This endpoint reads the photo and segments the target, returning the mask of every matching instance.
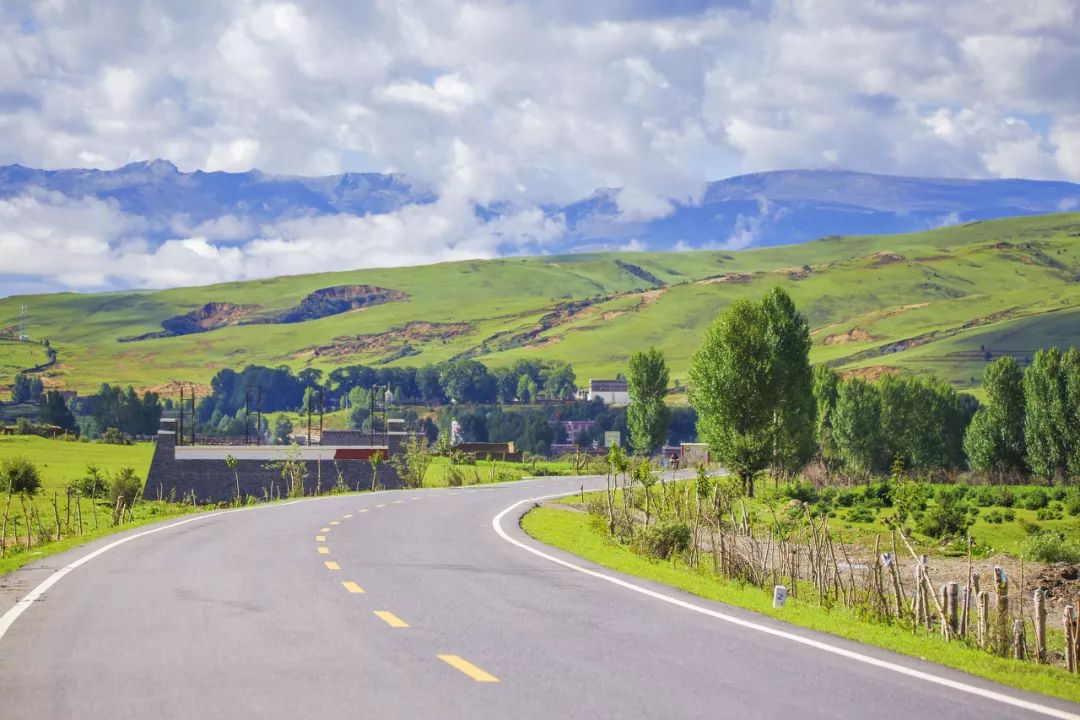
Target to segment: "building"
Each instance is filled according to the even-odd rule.
[[[583,431],[590,430],[597,424],[592,420],[562,420],[552,423],[557,427],[561,426],[566,441],[570,444],[576,444],[578,441],[578,437]]]
[[[629,401],[628,388],[626,380],[594,380],[590,379],[589,383],[588,400],[591,401],[598,397],[607,405],[626,405]]]

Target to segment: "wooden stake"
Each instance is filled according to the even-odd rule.
[[[1025,638],[1025,627],[1022,619],[1018,618],[1013,621],[1013,650],[1015,659],[1020,660],[1025,659],[1025,651],[1026,647]]]
[[[1074,606],[1070,605],[1065,607],[1063,615],[1063,628],[1066,640],[1065,654],[1066,662],[1066,669],[1070,672],[1076,672],[1077,668],[1075,644],[1073,640],[1076,632],[1076,619]]]
[[[961,637],[966,637],[968,629],[970,612],[970,607],[972,596],[972,560],[973,538],[969,535],[967,539],[967,557],[968,561],[966,578],[961,598],[963,604],[961,612],[959,632]]]
[[[1040,588],[1035,590],[1033,594],[1034,616],[1035,650],[1035,659],[1037,663],[1042,664],[1046,663],[1047,659],[1046,634],[1046,629],[1045,625],[1047,612],[1045,604],[1045,595],[1043,590]]]
[[[1005,655],[1007,651],[1009,634],[1008,625],[1009,617],[1008,578],[1004,569],[999,566],[994,568],[996,599],[995,607],[996,611],[996,630],[994,640],[994,651],[1000,655]]]
[[[985,648],[987,643],[989,606],[989,595],[988,591],[979,591],[976,597],[977,619],[977,644],[980,649]]]

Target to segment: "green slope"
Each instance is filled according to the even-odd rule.
[[[675,378],[684,378],[689,357],[715,314],[737,298],[761,295],[776,284],[787,288],[814,327],[814,360],[875,375],[886,369],[941,373],[962,388],[980,377],[987,353],[1008,351],[1023,359],[1041,345],[1080,343],[1080,214],[1059,214],[985,222],[907,235],[828,238],[805,244],[739,252],[621,253],[458,262],[419,267],[352,271],[156,291],[14,297],[0,300],[0,328],[17,325],[20,303],[29,306],[28,333],[35,339],[48,338],[59,353],[59,363],[45,372],[49,382],[88,391],[104,381],[151,387],[177,381],[207,383],[217,369],[254,363],[327,368],[350,363],[419,365],[469,355],[491,365],[505,365],[521,357],[557,358],[573,363],[581,380],[616,373],[634,348],[654,344],[667,352]],[[120,338],[162,331],[161,322],[213,302],[248,306],[244,322],[265,321],[319,289],[346,285],[368,285],[405,292],[409,298],[297,323],[231,325],[195,334],[120,343]],[[11,341],[0,343],[0,383],[9,382],[14,369],[44,354]]]

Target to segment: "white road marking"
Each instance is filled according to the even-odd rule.
[[[954,680],[854,651],[794,633],[744,619],[685,601],[573,563],[556,557],[519,541],[507,534],[500,525],[503,518],[520,505],[568,495],[564,492],[519,501],[506,508],[493,518],[491,524],[496,533],[504,540],[539,557],[567,568],[599,579],[664,602],[726,622],[811,647],[883,669],[1043,715],[1064,720],[1080,720],[1080,715],[1056,708]]]

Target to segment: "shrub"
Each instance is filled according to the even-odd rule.
[[[1022,551],[1027,558],[1041,562],[1050,563],[1063,562],[1073,564],[1080,563],[1080,543],[1073,539],[1066,539],[1064,534],[1049,530],[1043,530],[1030,535],[1022,544]]]
[[[689,547],[692,533],[689,525],[680,521],[661,521],[647,528],[641,538],[641,547],[648,554],[656,558],[668,559],[675,553],[683,551]]]
[[[99,467],[93,464],[87,464],[84,476],[73,483],[73,488],[80,494],[86,497],[93,498],[100,498],[105,496],[109,484],[104,475]]]
[[[1056,485],[1048,489],[1048,494],[1051,500],[1060,501],[1066,497],[1068,491],[1066,487],[1062,485]]]
[[[991,486],[983,485],[975,487],[969,495],[970,500],[978,507],[989,507],[997,504],[998,496],[997,488]]]
[[[1059,520],[1063,517],[1061,512],[1048,507],[1038,510],[1035,518],[1040,521],[1055,520]]]
[[[1019,518],[1018,521],[1021,527],[1027,534],[1032,535],[1041,532],[1042,530],[1041,526],[1036,523],[1025,518]]]
[[[1010,486],[998,486],[996,489],[996,501],[994,504],[1004,507],[1013,507],[1016,503],[1016,495]]]
[[[927,488],[915,481],[909,480],[897,484],[893,490],[893,496],[892,500],[896,518],[902,526],[908,519],[925,510],[927,503]]]
[[[849,522],[868,523],[873,523],[877,515],[872,508],[864,506],[858,506],[847,511],[847,519]]]
[[[131,507],[135,500],[141,493],[143,486],[143,481],[137,477],[133,468],[125,467],[118,471],[113,477],[109,486],[109,497],[113,506],[117,504],[118,499],[123,498],[123,504],[127,507]]]
[[[933,538],[939,538],[964,535],[970,527],[973,521],[973,514],[971,506],[963,499],[962,494],[954,487],[947,486],[939,489],[936,496],[936,503],[920,516],[918,526],[920,531]]]
[[[984,519],[987,523],[996,524],[1001,524],[1004,519],[1002,512],[998,510],[993,510],[985,514]]]
[[[1028,489],[1021,498],[1021,506],[1030,510],[1038,510],[1046,507],[1049,501],[1049,497],[1045,490],[1038,487]]]
[[[1002,514],[1005,521],[1010,522],[1014,521],[1016,519],[1016,515],[1014,510],[1010,508],[1002,510]]]
[[[843,488],[837,494],[835,500],[836,506],[847,508],[853,506],[860,497],[860,493],[858,490],[851,488]]]
[[[101,442],[106,444],[125,445],[133,444],[130,438],[115,427],[110,427],[105,430],[101,437]]]
[[[1074,489],[1069,492],[1064,501],[1064,507],[1067,513],[1073,516],[1080,515],[1080,490]]]
[[[25,457],[18,456],[10,458],[0,460],[0,491],[23,494],[28,496],[33,495],[40,491],[41,485],[40,473],[36,465]]]
[[[447,464],[443,469],[445,481],[448,487],[458,487],[464,485],[465,480],[463,471],[457,466],[452,464]]]
[[[869,484],[863,488],[861,502],[861,504],[868,508],[879,508],[892,506],[892,486],[887,482],[877,482]]]
[[[819,495],[815,490],[811,483],[800,481],[782,484],[779,489],[779,495],[782,497],[799,501],[801,503],[813,504],[818,501]]]

